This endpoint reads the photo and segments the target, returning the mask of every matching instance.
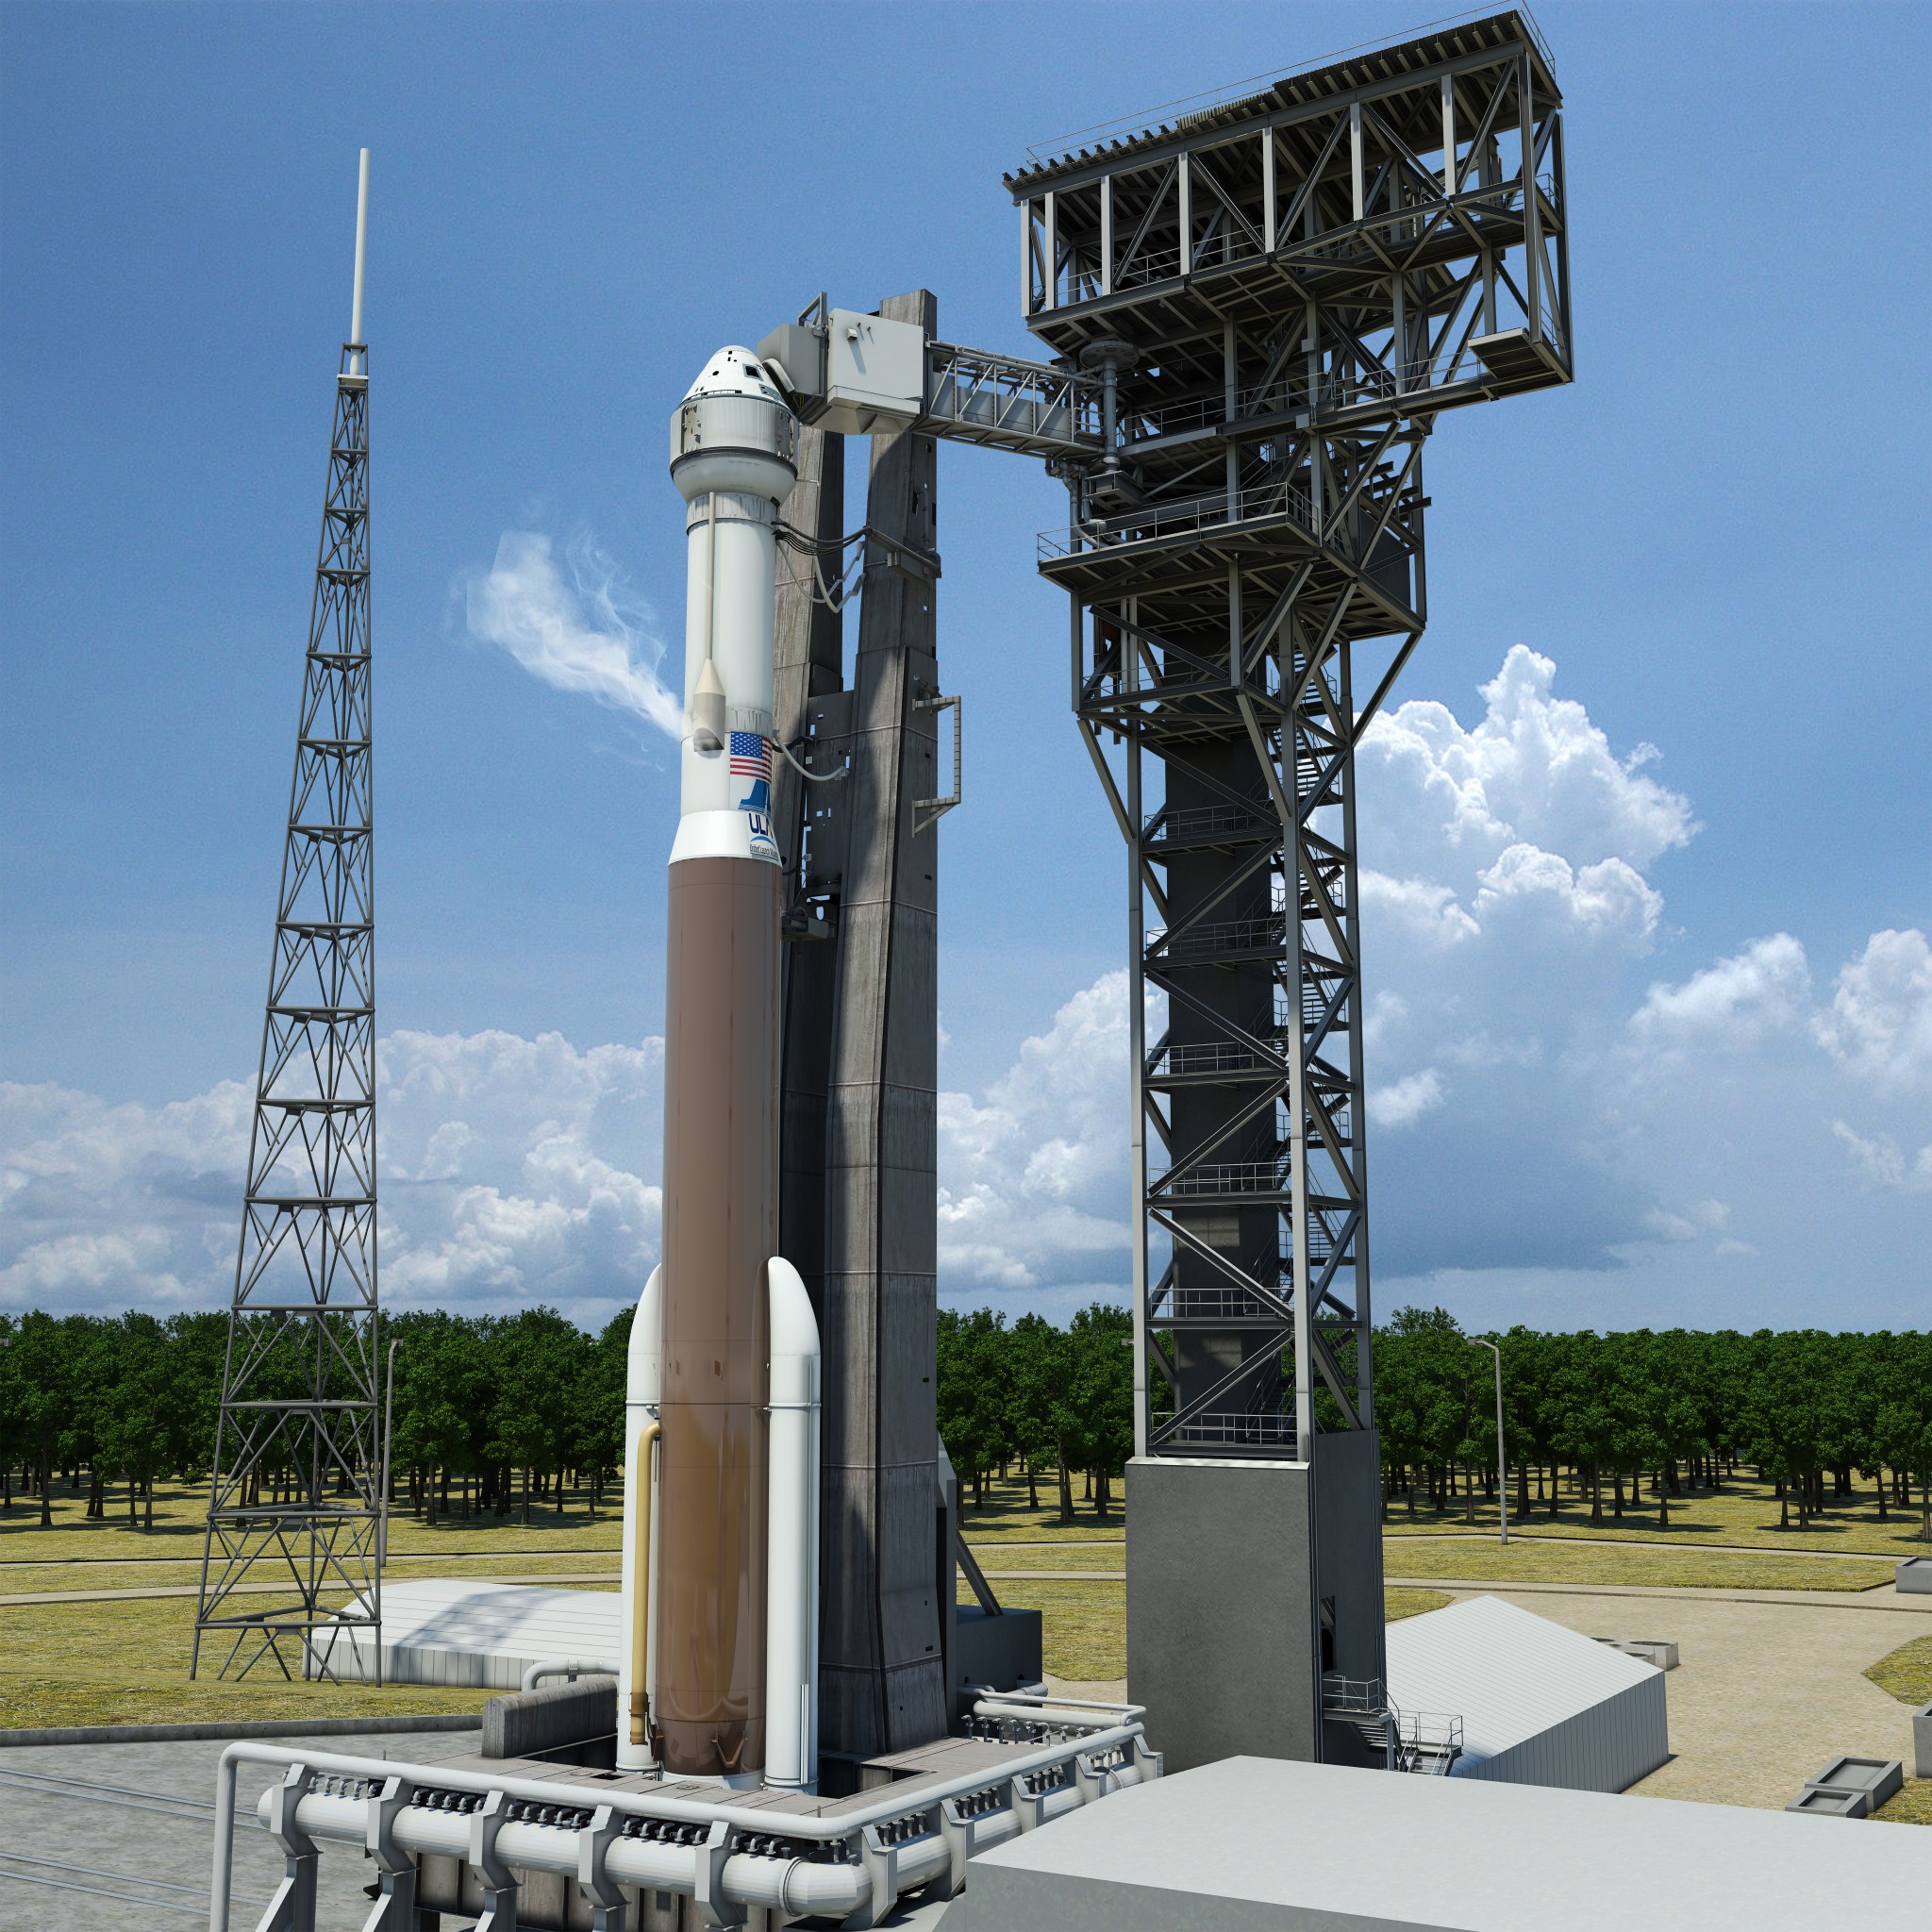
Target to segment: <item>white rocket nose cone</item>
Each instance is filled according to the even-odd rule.
[[[751,351],[734,346],[717,352],[687,393],[671,421],[671,469],[674,481],[688,502],[713,491],[742,492],[780,504],[790,492],[796,476],[796,422],[789,406]]]

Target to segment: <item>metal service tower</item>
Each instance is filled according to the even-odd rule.
[[[805,762],[824,772],[881,725],[924,774],[932,771],[930,439],[948,438],[1042,457],[1070,491],[1070,524],[1040,539],[1039,569],[1069,593],[1071,703],[1127,852],[1137,1453],[1128,1475],[1129,1680],[1175,1769],[1241,1752],[1383,1762],[1402,1756],[1382,1691],[1384,1619],[1373,1376],[1355,752],[1425,627],[1423,447],[1442,412],[1572,378],[1561,100],[1546,46],[1523,12],[1463,20],[1069,152],[1036,156],[1006,182],[1020,211],[1022,311],[1052,359],[1031,363],[935,341],[931,312],[890,304],[868,318],[819,305],[760,344],[805,422],[874,436],[874,487],[910,450],[916,522],[891,524],[868,507],[868,577],[921,625],[907,674],[858,726],[803,604],[779,608],[796,628],[788,730],[806,736]],[[787,1041],[824,1035],[820,1010],[858,930],[841,902],[855,842],[896,826],[931,897],[930,829],[910,797],[859,786],[780,789],[780,833],[795,874],[794,926],[838,941],[791,974]],[[932,1373],[876,1326],[828,1324],[828,1403]],[[844,1226],[838,1202],[820,1207],[824,1129],[787,1100],[787,1191],[811,1174],[810,1215]],[[832,549],[837,509],[810,488],[791,507]],[[877,1157],[878,1185],[852,1194],[874,1210],[902,1156]],[[828,1670],[844,1622],[828,1569]],[[930,1196],[903,1239],[929,1257]],[[924,928],[901,972],[932,979]],[[932,1633],[908,1625],[901,1654],[916,1658]],[[877,1608],[851,1623],[876,1651]],[[924,1567],[901,1532],[908,1580]]]
[[[1422,449],[1442,410],[1570,379],[1572,365],[1560,98],[1547,52],[1525,16],[1511,11],[1362,55],[1008,176],[1023,220],[1023,308],[1036,336],[1104,383],[1100,459],[1066,469],[1074,518],[1041,541],[1041,571],[1070,592],[1074,708],[1128,851],[1138,1454],[1129,1476],[1129,1673],[1174,1764],[1251,1747],[1294,1757],[1353,1756],[1381,1698],[1383,1607],[1373,1380],[1355,753],[1426,623]],[[1142,1037],[1149,994],[1165,1013],[1157,1038]]]
[[[352,323],[336,378],[333,421],[191,1674],[209,1634],[222,1643],[220,1673],[242,1675],[267,1657],[287,1674],[322,1671],[307,1641],[317,1624],[375,1626],[380,1658],[379,1538],[384,1505],[377,1300],[369,511],[368,363],[362,320],[369,155],[360,153]],[[336,1609],[346,1591],[364,1607]]]

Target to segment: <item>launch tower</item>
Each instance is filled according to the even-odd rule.
[[[332,429],[192,1663],[193,1675],[207,1634],[225,1641],[219,1671],[242,1675],[267,1657],[284,1672],[320,1670],[306,1640],[316,1625],[374,1625],[373,1654],[380,1659],[380,1529],[384,1505],[377,1302],[369,491],[368,355],[361,338],[369,151],[361,151],[352,322],[336,377]],[[322,1604],[351,1591],[347,1611]]]
[[[1510,12],[1451,26],[1028,166],[1007,179],[1022,216],[1022,299],[1027,325],[1063,363],[1101,377],[1104,422],[1098,457],[1063,464],[1073,517],[1041,539],[1040,570],[1069,592],[1074,709],[1128,853],[1137,1457],[1129,1474],[1129,1677],[1177,1767],[1242,1751],[1346,1759],[1363,1749],[1362,1715],[1381,1703],[1383,1607],[1374,1402],[1355,753],[1426,623],[1423,447],[1443,410],[1569,380],[1572,362],[1560,98],[1547,51],[1525,15]]]

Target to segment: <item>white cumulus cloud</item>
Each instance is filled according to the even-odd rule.
[[[1932,947],[1921,930],[1887,930],[1873,935],[1860,957],[1842,967],[1829,1008],[1818,1017],[1817,1035],[1836,1059],[1887,1095],[1932,1094]]]
[[[446,1036],[407,1031],[388,1035],[377,1046],[382,1291],[389,1305],[494,1309],[547,1300],[584,1321],[603,1321],[637,1293],[659,1241],[660,1042],[577,1050],[555,1033],[529,1040],[499,1031]],[[158,1107],[106,1103],[90,1094],[49,1087],[0,1086],[0,1306],[105,1308],[220,1305],[231,1293],[252,1096],[249,1083],[225,1082],[190,1100]]]
[[[476,640],[505,649],[529,673],[559,691],[590,696],[603,706],[631,713],[675,741],[682,732],[682,699],[661,680],[664,645],[649,633],[650,611],[633,595],[615,563],[585,540],[570,546],[561,569],[548,536],[527,531],[504,532],[491,568],[470,574],[462,582],[468,628]]]
[[[1065,1002],[1046,1032],[1024,1041],[1012,1065],[979,1096],[942,1091],[939,1099],[939,1226],[941,1291],[953,1301],[1018,1294],[1057,1313],[1080,1301],[1124,1294],[1128,1261],[1128,1045],[1126,974],[1116,971]]]
[[[1803,946],[1789,934],[1779,933],[1756,941],[1743,950],[1696,973],[1681,984],[1654,983],[1629,1025],[1646,1050],[1717,1047],[1741,1051],[1802,1024],[1808,1011],[1812,979]]]
[[[1445,1096],[1441,1077],[1434,1068],[1426,1068],[1384,1086],[1371,1084],[1366,1102],[1370,1121],[1375,1126],[1388,1129],[1399,1129],[1415,1124],[1423,1116],[1443,1106]]]
[[[1890,1135],[1861,1136],[1841,1119],[1829,1122],[1830,1130],[1845,1147],[1857,1170],[1871,1186],[1912,1191],[1932,1191],[1932,1142],[1921,1148],[1915,1158],[1909,1157]]]

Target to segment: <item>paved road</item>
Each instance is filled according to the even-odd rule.
[[[156,1928],[208,1924],[216,1767],[225,1744],[214,1740],[177,1743],[0,1748],[0,1926],[10,1932],[156,1932]],[[272,1775],[265,1768],[249,1768],[240,1777],[234,1888],[236,1928],[255,1924],[281,1875],[281,1854],[252,1819],[254,1802]],[[318,1932],[353,1932],[367,1920],[369,1869],[361,1858],[339,1853],[322,1858]],[[301,1740],[333,1753],[423,1761],[475,1749],[475,1740],[433,1732]]]

